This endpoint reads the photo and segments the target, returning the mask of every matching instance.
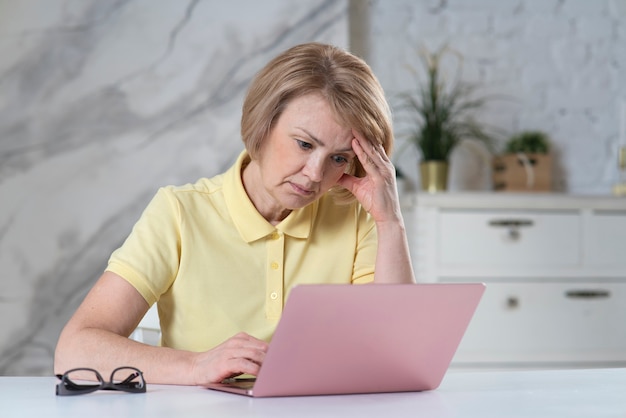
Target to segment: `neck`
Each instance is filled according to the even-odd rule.
[[[256,161],[250,161],[249,163],[242,166],[242,170],[241,177],[244,188],[248,196],[258,212],[272,225],[276,225],[286,218],[291,212],[291,210],[280,207],[276,203],[265,191],[264,187],[260,184],[261,174],[260,167]]]

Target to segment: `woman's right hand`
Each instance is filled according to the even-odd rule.
[[[211,350],[197,354],[192,366],[192,374],[197,385],[202,386],[206,386],[212,383],[219,383],[225,379],[237,376],[242,374],[257,375],[265,357],[268,347],[268,343],[243,332],[237,334]]]

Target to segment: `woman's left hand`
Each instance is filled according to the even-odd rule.
[[[395,176],[395,168],[381,144],[373,144],[353,129],[352,148],[365,170],[366,176],[359,178],[345,173],[337,183],[349,190],[374,219],[378,223],[390,221],[397,221],[401,216]]]

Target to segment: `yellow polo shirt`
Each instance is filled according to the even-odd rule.
[[[185,350],[202,351],[212,348],[238,332],[244,331],[260,339],[270,340],[290,290],[295,284],[312,283],[365,283],[373,280],[377,241],[375,223],[360,204],[338,205],[327,195],[304,208],[292,211],[280,224],[273,226],[258,213],[246,194],[241,179],[242,164],[249,158],[244,150],[233,167],[223,174],[180,187],[169,186],[160,189],[147,207],[122,246],[111,255],[107,269],[123,277],[136,288],[150,305],[157,302],[162,331],[161,345]]]

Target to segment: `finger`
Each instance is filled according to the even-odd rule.
[[[365,144],[369,144],[372,145],[372,143],[366,139],[367,138],[358,131],[354,129],[352,129],[352,134],[359,142],[362,146],[363,147],[365,147]]]
[[[229,353],[233,357],[246,357],[255,360],[262,359],[267,351],[269,347],[268,343],[244,333],[239,333],[225,342],[224,346],[224,350]]]
[[[384,148],[382,143],[377,143],[375,146],[376,149],[378,154],[383,161],[385,162],[389,162],[390,163],[391,161]]]
[[[357,140],[364,152],[370,160],[369,162],[373,163],[376,166],[390,162],[390,161],[381,143],[375,141],[371,141],[367,140],[364,136],[357,131],[353,129],[352,132],[353,135]]]
[[[355,153],[359,161],[366,171],[366,172],[370,173],[373,167],[375,167],[375,163],[373,159],[366,150],[367,149],[359,139],[355,137],[352,142],[352,146]]]
[[[268,344],[264,341],[254,337],[251,335],[244,332],[239,332],[231,337],[228,341],[235,341],[248,342],[253,344],[266,345]]]
[[[261,368],[261,363],[257,363],[244,358],[235,358],[237,359],[232,359],[228,362],[225,374],[235,375],[246,374],[257,376]]]
[[[220,382],[226,379],[235,377],[244,374],[257,376],[261,368],[260,364],[251,361],[243,358],[235,358],[222,362],[216,371],[216,375],[208,381],[213,382]]]
[[[377,142],[374,143],[368,142],[368,144],[371,144],[371,150],[368,154],[372,160],[372,161],[376,162],[377,166],[381,167],[392,163],[386,152],[382,144]],[[364,149],[367,153],[368,147],[364,147]]]
[[[235,376],[241,374],[249,374],[256,375],[258,372],[265,358],[266,351],[248,347],[239,347],[235,348],[223,347],[222,348],[215,359],[216,365],[216,370],[217,376],[214,378],[219,381],[225,378]]]
[[[252,348],[244,347],[245,348],[234,349],[228,352],[226,355],[229,359],[243,359],[261,365],[265,357],[266,351],[256,349]]]

